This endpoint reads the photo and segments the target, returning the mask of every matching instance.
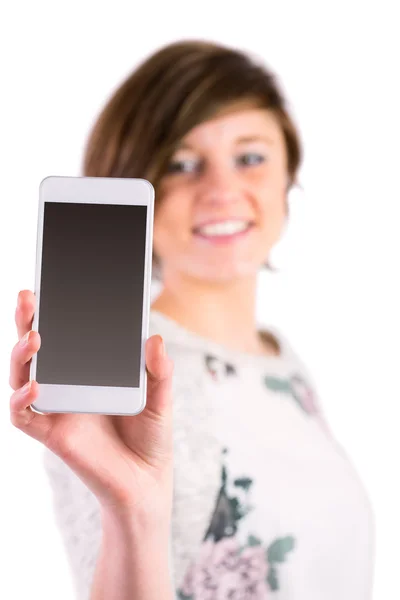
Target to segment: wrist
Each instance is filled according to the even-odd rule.
[[[143,600],[170,600],[174,598],[170,559],[170,510],[158,510],[156,517],[152,511],[140,510],[136,507],[124,505],[124,507],[118,506],[101,506],[102,530],[102,540],[95,580],[92,591],[91,600],[120,600],[131,598],[139,598]]]
[[[136,540],[142,541],[144,535],[149,541],[153,540],[159,543],[163,541],[168,544],[171,522],[171,503],[167,502],[162,506],[158,503],[153,503],[145,507],[139,506],[134,504],[121,506],[101,506],[101,517],[103,529],[103,533],[108,536],[113,535],[124,538],[128,541],[134,544]]]
[[[151,530],[157,528],[169,527],[171,519],[173,495],[172,465],[156,476],[149,477],[149,481],[141,483],[140,488],[143,493],[138,494],[136,485],[134,493],[125,490],[123,494],[119,493],[105,499],[98,497],[101,510],[102,519],[124,527],[129,531],[141,530]]]
[[[142,565],[151,565],[151,569],[155,569],[162,576],[169,577],[170,514],[166,513],[163,519],[160,514],[156,519],[148,515],[129,514],[125,511],[108,509],[102,511],[102,545],[107,553],[111,548],[122,563]]]

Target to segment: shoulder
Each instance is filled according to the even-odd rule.
[[[262,330],[263,335],[268,337],[273,340],[276,346],[278,346],[281,358],[292,370],[295,370],[307,376],[307,378],[311,380],[311,376],[309,368],[299,352],[288,336],[287,333],[277,327],[273,326]]]
[[[317,388],[316,382],[311,370],[307,363],[284,332],[278,328],[273,327],[268,330],[280,346],[281,358],[289,375],[289,384],[291,392],[297,401],[300,407],[310,416],[314,416],[322,422],[324,422],[324,428],[327,429],[324,417],[319,394]]]

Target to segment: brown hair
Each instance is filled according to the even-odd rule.
[[[125,80],[108,101],[95,123],[88,140],[83,163],[84,176],[145,178],[153,184],[156,192],[169,160],[182,138],[195,126],[215,116],[223,110],[238,103],[245,102],[257,107],[269,109],[275,116],[282,129],[286,145],[289,182],[288,188],[297,183],[296,177],[302,158],[302,148],[297,129],[288,111],[285,101],[274,74],[242,51],[207,41],[181,41],[164,46],[148,58]]]

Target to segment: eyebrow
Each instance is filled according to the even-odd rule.
[[[246,136],[243,136],[237,139],[235,143],[247,143],[256,141],[260,141],[265,142],[272,145],[274,144],[274,140],[271,138],[267,136],[261,135],[250,135]]]
[[[235,144],[241,144],[255,142],[263,142],[273,146],[275,142],[273,139],[267,136],[255,134],[253,135],[248,135],[239,137],[235,140]],[[176,147],[176,151],[181,150],[193,150],[191,145],[187,143],[181,143]]]

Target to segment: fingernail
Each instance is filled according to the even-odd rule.
[[[21,346],[26,346],[28,344],[30,336],[31,331],[29,331],[23,336],[20,342],[21,344]]]
[[[31,388],[31,381],[30,381],[26,384],[25,384],[21,390],[21,392],[23,395],[27,395],[30,392]]]

